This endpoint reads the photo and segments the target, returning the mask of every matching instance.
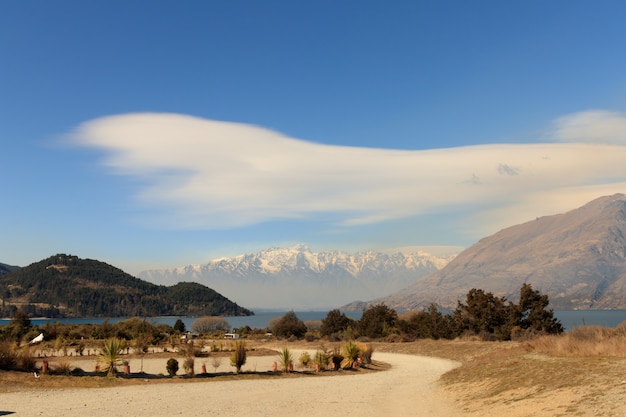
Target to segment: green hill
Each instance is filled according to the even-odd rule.
[[[8,273],[14,270],[19,269],[19,267],[15,266],[8,265],[3,263],[0,263],[0,276]]]
[[[18,308],[32,316],[55,317],[112,317],[185,315],[189,316],[212,315],[227,315],[234,316],[253,315],[251,311],[239,306],[210,288],[197,283],[180,283],[169,287],[153,284],[134,277],[117,268],[97,260],[81,259],[75,256],[59,254],[22,268],[17,269],[0,276],[0,295],[2,302],[0,309],[0,317],[10,317]]]

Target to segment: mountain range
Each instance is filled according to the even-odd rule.
[[[270,248],[254,254],[246,254],[230,258],[216,259],[202,265],[191,265],[173,269],[143,271],[137,275],[148,281],[165,285],[180,281],[193,281],[201,283],[242,304],[257,309],[319,309],[334,308],[357,299],[366,300],[392,293],[414,282],[420,277],[438,270],[448,263],[453,257],[437,257],[421,251],[389,254],[373,251],[368,251],[351,254],[343,251],[313,252],[305,245],[298,245],[290,248]]]
[[[481,240],[462,252],[446,266],[440,270],[416,280],[413,284],[391,295],[373,300],[368,303],[353,303],[343,307],[347,309],[362,309],[368,305],[383,303],[393,308],[403,310],[423,308],[433,303],[446,308],[454,308],[472,288],[482,289],[515,301],[523,283],[529,283],[537,290],[548,295],[553,309],[626,309],[626,197],[623,193],[596,199],[579,208],[562,214],[547,216],[507,228]]]

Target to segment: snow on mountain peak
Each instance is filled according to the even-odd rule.
[[[171,284],[182,281],[197,281],[212,288],[240,304],[253,308],[323,308],[343,305],[356,299],[371,299],[394,292],[406,287],[422,276],[443,268],[453,257],[441,258],[421,251],[384,253],[371,250],[353,253],[337,250],[321,252],[312,252],[307,245],[299,244],[288,248],[268,248],[255,253],[244,254],[229,258],[219,258],[202,265],[193,265],[167,270],[141,272],[139,276],[150,281],[165,284]]]

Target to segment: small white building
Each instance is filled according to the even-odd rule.
[[[224,336],[224,338],[229,339],[239,339],[239,334],[233,333],[226,333]]]

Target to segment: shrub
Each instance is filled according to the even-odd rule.
[[[330,360],[333,364],[333,369],[338,370],[341,366],[341,364],[344,359],[344,358],[340,353],[339,349],[335,348],[330,356]]]
[[[200,356],[201,354],[201,347],[200,349],[195,346],[193,342],[194,341],[189,340],[180,344],[178,348],[179,353],[183,356],[188,357]]]
[[[27,314],[22,311],[17,310],[8,325],[4,326],[3,332],[3,338],[10,340],[19,341],[31,330],[31,322]]]
[[[53,367],[52,368],[52,372],[58,374],[66,375],[70,375],[72,372],[71,362],[70,361],[66,359],[62,359],[55,363]]]
[[[220,366],[221,364],[221,358],[217,356],[214,356],[212,359],[212,365],[214,369],[214,371],[215,373]]]
[[[363,361],[364,364],[371,364],[372,362],[372,357],[374,350],[372,344],[362,344],[359,349],[360,349],[361,357]]]
[[[18,355],[18,361],[19,367],[22,371],[31,372],[36,369],[36,359],[32,355],[30,351],[28,346],[24,346],[21,350]]]
[[[303,321],[300,320],[293,311],[289,311],[285,315],[275,322],[272,328],[272,332],[275,336],[280,337],[288,338],[292,337],[297,339],[302,337],[307,333],[307,328]]]
[[[194,357],[190,356],[187,356],[183,362],[183,368],[185,372],[188,376],[194,376],[195,372],[194,370],[195,362]]]
[[[150,339],[149,335],[145,334],[139,334],[132,342],[132,346],[137,354],[137,351],[139,354],[144,355],[148,350],[150,343]]]
[[[386,342],[391,343],[400,343],[404,342],[404,340],[400,335],[396,334],[389,334],[385,339]]]
[[[307,368],[309,365],[311,361],[311,357],[308,351],[303,351],[299,358],[299,362],[303,367]]]
[[[0,370],[12,370],[16,368],[17,362],[17,355],[12,342],[6,341],[2,341],[0,344]]]
[[[166,364],[166,369],[169,376],[172,377],[177,373],[179,369],[179,365],[178,361],[174,358],[169,358]]]
[[[307,342],[312,342],[318,340],[319,338],[315,333],[307,332],[304,337]]]
[[[237,341],[234,346],[234,350],[230,357],[231,366],[235,367],[237,373],[240,373],[242,366],[246,363],[247,355],[245,344],[243,341]]]

